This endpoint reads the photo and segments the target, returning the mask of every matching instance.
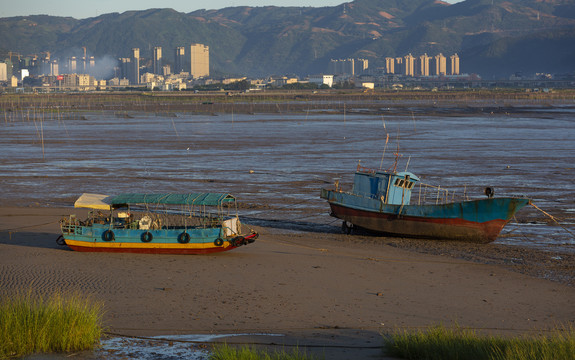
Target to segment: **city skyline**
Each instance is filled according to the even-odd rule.
[[[163,48],[159,46],[154,47],[149,57],[143,57],[139,48],[131,48],[131,56],[127,58],[117,58],[117,63],[108,62],[109,69],[109,76],[96,76],[96,60],[94,56],[88,56],[84,47],[84,57],[52,57],[50,52],[44,52],[20,58],[24,63],[28,63],[33,70],[29,74],[37,76],[55,76],[63,74],[86,74],[104,80],[113,76],[124,78],[129,80],[131,84],[138,84],[142,71],[156,75],[163,75],[183,73],[187,73],[194,79],[210,77],[209,45],[195,43],[188,46],[179,46],[175,48],[173,62],[165,61],[163,54]],[[431,56],[426,53],[414,56],[410,53],[402,56],[391,57],[385,56],[385,66],[379,67],[387,74],[395,74],[407,76],[429,76],[460,75],[460,60],[458,55],[454,54],[446,56],[441,53]],[[332,58],[320,74],[343,75],[358,75],[372,73],[368,60],[356,58],[336,59]],[[149,65],[143,67],[141,61]]]
[[[168,0],[160,3],[150,0],[129,0],[120,2],[109,0],[101,0],[97,2],[81,2],[70,0],[57,0],[49,2],[38,0],[30,0],[26,2],[11,1],[4,3],[0,12],[0,17],[5,17],[39,15],[46,15],[68,17],[79,19],[94,17],[109,13],[144,10],[154,8],[171,8],[177,11],[187,13],[202,9],[220,9],[228,7],[249,6],[255,7],[270,6],[287,7],[291,6],[302,7],[317,7],[336,6],[351,1],[337,0],[221,0],[213,0],[208,7],[202,3],[179,0]],[[453,4],[464,0],[445,0],[445,2]]]
[[[202,43],[209,47],[212,75],[263,77],[270,74],[303,76],[325,73],[325,66],[331,59],[338,60],[352,58],[368,60],[371,69],[384,68],[384,57],[403,56],[407,53],[417,54],[458,53],[462,60],[461,73],[494,78],[520,74],[570,74],[573,64],[568,62],[569,53],[562,50],[570,47],[571,37],[565,29],[575,21],[559,11],[560,5],[543,8],[532,2],[527,13],[522,2],[496,2],[492,5],[478,7],[474,1],[465,1],[453,6],[431,0],[417,0],[410,4],[398,3],[393,0],[355,0],[336,7],[322,8],[309,7],[297,8],[273,7],[241,10],[232,8],[187,14],[168,9],[151,9],[103,16],[97,19],[76,20],[49,16],[6,18],[1,19],[5,30],[1,57],[9,63],[22,58],[31,59],[16,65],[15,69],[26,68],[46,54],[60,73],[75,72],[71,58],[95,57],[97,67],[90,66],[91,75],[98,69],[104,69],[102,58],[107,64],[131,57],[130,48],[140,48],[141,68],[156,74],[190,72],[189,44]],[[517,32],[507,33],[508,23],[494,18],[486,30],[484,20],[496,11],[509,11],[517,16]],[[416,68],[423,74],[430,72],[426,61]],[[434,21],[427,16],[428,6],[439,14]],[[185,47],[184,56],[174,57],[176,47]],[[482,30],[491,34],[486,43]],[[421,33],[421,25],[430,30]],[[345,73],[358,74],[357,69]],[[98,73],[103,79],[110,74],[106,74]]]

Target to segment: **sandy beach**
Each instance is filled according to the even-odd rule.
[[[477,245],[397,239],[360,235],[294,231],[270,227],[257,227],[261,237],[253,244],[223,254],[189,256],[81,253],[56,245],[60,218],[71,213],[83,214],[76,209],[32,206],[28,207],[2,206],[0,210],[0,282],[3,293],[30,288],[39,292],[79,290],[105,302],[105,324],[111,334],[142,337],[181,334],[274,334],[283,336],[244,336],[229,338],[229,342],[288,345],[295,345],[331,359],[381,358],[381,334],[397,329],[423,328],[440,324],[451,325],[455,323],[489,333],[515,335],[550,329],[560,324],[575,326],[575,258],[571,255],[498,245]]]

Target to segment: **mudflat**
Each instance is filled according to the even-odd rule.
[[[71,213],[83,214],[76,209],[34,206],[27,207],[1,206],[0,211],[0,285],[3,294],[28,289],[39,292],[79,291],[105,302],[105,323],[110,334],[141,337],[180,334],[251,334],[247,336],[229,338],[229,342],[243,342],[284,346],[294,345],[330,359],[381,358],[382,334],[398,329],[423,328],[440,324],[474,328],[482,332],[514,335],[548,330],[560,325],[575,325],[575,259],[573,255],[496,244],[480,245],[384,238],[375,236],[299,231],[270,227],[254,227],[261,235],[256,242],[229,252],[212,255],[185,256],[94,253],[75,252],[56,244],[60,218]],[[275,334],[283,336],[259,336],[253,334]]]

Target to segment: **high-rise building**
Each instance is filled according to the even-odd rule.
[[[408,76],[414,76],[415,72],[415,58],[411,53],[403,57],[404,58],[403,75]]]
[[[368,69],[369,64],[367,59],[356,59],[354,66],[354,75],[359,75],[363,73],[364,73],[364,71]]]
[[[128,79],[130,78],[131,66],[131,59],[129,58],[120,58],[120,73],[119,78],[122,79]]]
[[[190,73],[193,78],[209,77],[209,47],[205,45],[201,44],[192,44],[190,47]]]
[[[330,62],[328,65],[328,73],[333,74],[339,74],[339,60],[331,59],[330,58]]]
[[[43,74],[47,74],[49,75],[51,71],[51,61],[50,52],[46,52],[41,54],[40,67],[40,73]]]
[[[430,63],[431,57],[429,57],[426,53],[424,54],[419,56],[418,59],[417,65],[417,69],[416,73],[421,76],[429,76],[430,74]]]
[[[59,65],[57,60],[52,60],[50,63],[50,70],[49,75],[54,76],[60,75],[59,74]]]
[[[87,53],[87,49],[86,47],[82,47],[83,51],[83,55],[80,68],[80,73],[83,74],[87,74],[88,72]]]
[[[77,61],[76,57],[70,57],[69,59],[68,57],[68,62],[67,66],[68,70],[67,73],[71,74],[73,73],[77,73]]]
[[[403,57],[392,58],[387,56],[385,59],[385,72],[388,74],[401,74],[405,76],[427,76],[456,75],[460,74],[459,65],[460,67],[460,61],[457,53],[449,57],[449,63],[443,54],[440,53],[432,58],[426,54],[421,55],[416,58],[410,54]]]
[[[140,58],[140,52],[139,48],[133,48],[132,50],[131,65],[131,71],[129,79],[131,85],[132,84],[139,84],[140,82],[139,66]]]
[[[391,57],[386,57],[385,60],[385,72],[388,74],[394,74],[395,72],[395,59]]]
[[[459,63],[459,58],[457,54],[455,54],[450,56],[450,59],[448,73],[451,75],[458,75],[460,74]]]
[[[6,58],[8,59],[5,59],[4,63],[6,66],[6,71],[7,81],[11,81],[11,78],[13,75],[14,66],[10,58]],[[20,64],[20,61],[19,62]]]
[[[184,67],[185,61],[185,48],[183,47],[176,47],[175,52],[174,67],[173,72],[174,74],[178,74],[185,71]]]
[[[86,70],[85,73],[88,74],[92,74],[95,70],[95,58],[94,56],[90,56],[87,61],[86,66],[87,66],[85,70]]]
[[[160,47],[154,47],[153,54],[153,73],[159,75],[163,74],[162,73],[162,66],[163,68],[162,59],[162,48]]]
[[[336,75],[354,75],[354,69],[355,59],[331,59],[328,68],[328,73]]]
[[[432,70],[432,75],[433,75],[437,76],[446,75],[446,57],[442,54],[440,53],[434,57],[434,60]]]
[[[7,65],[6,63],[0,62],[0,81],[6,81],[8,80]]]
[[[402,57],[396,57],[395,60],[395,74],[403,74],[404,72],[404,58]]]
[[[367,69],[368,65],[368,60],[364,59],[338,59],[340,60],[331,59],[328,68],[328,73],[336,75],[357,75],[363,73]]]

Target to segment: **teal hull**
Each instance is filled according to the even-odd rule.
[[[484,243],[494,241],[507,223],[517,211],[529,203],[529,199],[523,198],[492,198],[435,205],[402,205],[384,204],[381,200],[347,193],[322,189],[321,197],[329,201],[331,209],[331,215],[359,227],[384,234],[396,236],[453,240]]]
[[[123,252],[169,254],[200,254],[226,251],[253,242],[258,234],[252,233],[246,236],[225,237],[221,228],[177,228],[150,230],[115,228],[105,225],[94,224],[93,226],[70,225],[62,226],[63,236],[66,244],[75,251],[102,252]]]

